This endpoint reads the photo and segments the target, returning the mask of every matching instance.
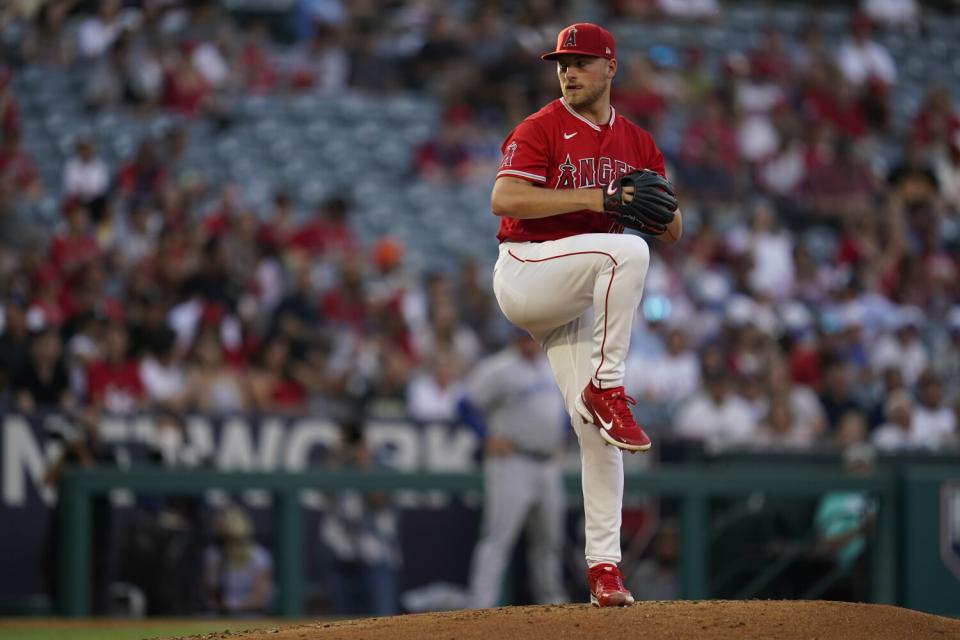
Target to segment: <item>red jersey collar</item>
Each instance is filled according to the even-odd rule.
[[[559,100],[564,107],[571,115],[585,123],[592,128],[597,131],[601,130],[602,127],[592,122],[577,112],[567,103],[563,97],[560,97]],[[606,126],[612,127],[616,117],[616,112],[612,105],[610,107],[610,117]]]

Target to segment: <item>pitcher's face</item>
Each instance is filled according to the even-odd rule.
[[[609,89],[611,80],[616,71],[616,61],[603,58],[571,54],[557,56],[557,71],[563,97],[570,106],[579,109],[587,108],[603,96]]]

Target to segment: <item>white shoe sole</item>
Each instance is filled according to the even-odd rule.
[[[635,600],[632,596],[628,596],[626,600],[622,604],[608,605],[606,606],[610,607],[621,607],[630,606],[634,604]],[[599,608],[601,607],[597,598],[591,593],[590,600],[592,605]]]
[[[631,445],[617,441],[608,434],[607,430],[597,425],[595,420],[583,401],[581,396],[576,397],[575,404],[576,410],[585,421],[596,426],[602,438],[610,445],[620,449],[632,452],[644,452],[650,449],[651,444],[643,445]]]

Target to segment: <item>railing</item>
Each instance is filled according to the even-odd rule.
[[[332,491],[349,490],[436,490],[457,493],[482,490],[481,473],[438,474],[389,472],[321,471],[290,473],[146,470],[76,469],[67,471],[61,484],[60,522],[63,533],[59,550],[60,594],[65,616],[83,617],[90,613],[91,497],[118,488],[160,495],[191,494],[213,489],[237,492],[253,489],[269,490],[275,496],[276,559],[279,614],[290,617],[303,615],[305,586],[302,558],[304,546],[304,523],[300,495],[305,490]],[[626,493],[677,497],[681,503],[681,583],[684,597],[694,599],[710,598],[707,576],[707,505],[709,498],[743,496],[758,492],[771,496],[816,497],[830,490],[871,491],[879,500],[877,537],[873,546],[875,572],[873,601],[893,604],[896,600],[897,491],[894,473],[882,470],[868,476],[856,477],[818,467],[791,466],[734,468],[713,468],[686,465],[678,469],[664,468],[645,473],[627,474],[625,486]],[[565,479],[568,492],[580,494],[580,476],[571,473]]]

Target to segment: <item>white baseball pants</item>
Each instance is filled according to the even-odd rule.
[[[621,560],[620,535],[623,490],[623,470],[622,451],[607,445],[594,425],[583,422],[573,403],[591,379],[600,389],[622,386],[633,319],[640,300],[649,263],[649,247],[639,236],[611,234],[584,234],[539,243],[502,243],[493,276],[494,293],[505,316],[514,324],[528,331],[544,349],[563,397],[580,445],[585,519],[585,551],[588,567],[603,562],[617,563]]]

